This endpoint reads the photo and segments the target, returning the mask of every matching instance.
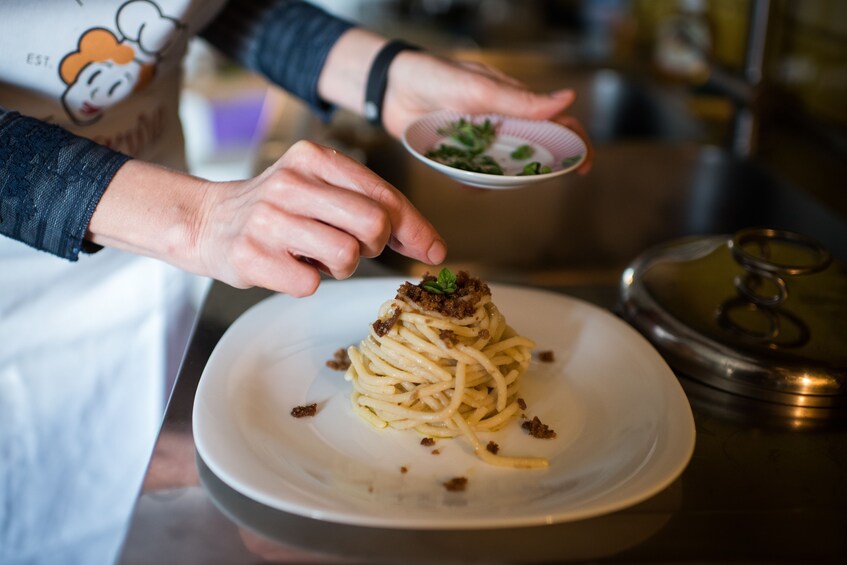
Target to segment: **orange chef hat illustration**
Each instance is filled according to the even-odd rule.
[[[77,51],[66,56],[62,61],[60,68],[60,76],[67,85],[72,85],[84,67],[93,62],[111,61],[117,64],[125,65],[133,61],[135,53],[132,47],[120,43],[114,34],[105,29],[97,28],[88,31],[81,37]],[[151,65],[142,65],[140,75],[135,89],[139,90],[151,80],[155,68]]]

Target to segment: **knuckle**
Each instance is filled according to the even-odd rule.
[[[318,289],[320,282],[320,276],[316,269],[308,268],[304,272],[297,275],[292,282],[287,293],[296,298],[302,298],[313,295]]]
[[[258,248],[256,242],[247,233],[239,233],[232,240],[229,250],[229,262],[237,276],[239,282],[238,287],[245,288],[256,285],[256,281],[254,276],[252,267],[258,254]]]
[[[367,188],[366,192],[369,197],[375,201],[389,208],[397,208],[401,201],[399,192],[384,181],[380,180],[373,181]]]
[[[299,180],[299,175],[294,171],[289,168],[284,167],[276,170],[269,176],[263,187],[267,191],[273,195],[284,195],[290,192]]]
[[[299,158],[310,159],[324,152],[327,148],[315,142],[308,140],[302,139],[295,142],[289,149],[289,153]]]
[[[355,267],[358,263],[360,255],[360,250],[358,242],[353,237],[347,238],[341,243],[336,251],[335,263],[334,267],[342,271],[351,267]]]
[[[302,152],[306,152],[314,150],[317,144],[309,140],[301,139],[294,142],[288,150],[297,153]]]
[[[385,238],[390,231],[390,220],[386,211],[378,206],[362,213],[363,222],[361,227],[363,236],[368,242],[377,242],[381,239]]]
[[[266,233],[268,229],[273,223],[277,215],[276,211],[272,205],[266,201],[262,200],[254,203],[246,220],[244,229],[240,235],[244,235],[256,233],[257,234]]]

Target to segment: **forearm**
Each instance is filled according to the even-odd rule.
[[[134,160],[126,163],[115,175],[99,202],[88,226],[87,239],[96,244],[161,259],[183,269],[200,274],[208,274],[200,263],[196,252],[205,198],[211,184],[207,181],[145,162]]]
[[[247,67],[263,74],[271,80],[302,99],[318,113],[326,116],[337,106],[361,115],[364,109],[365,88],[369,70],[377,53],[386,42],[385,38],[302,2],[279,0],[259,0],[248,3],[231,2],[218,18],[201,35],[224,53]]]

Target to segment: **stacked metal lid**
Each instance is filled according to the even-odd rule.
[[[622,315],[652,342],[676,371],[720,390],[784,405],[806,407],[847,407],[847,265],[834,259],[821,244],[798,233],[769,229],[747,229],[732,235],[686,238],[651,248],[636,259],[625,271],[621,283]]]

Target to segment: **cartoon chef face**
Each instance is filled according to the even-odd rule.
[[[120,43],[112,33],[104,29],[97,28],[89,31],[80,39],[79,50],[63,58],[60,71],[61,75],[67,86],[62,96],[62,102],[68,114],[76,124],[85,125],[96,122],[102,115],[104,109],[113,106],[141,87],[149,80],[152,69],[136,61],[134,50],[130,46]]]
[[[125,64],[118,64],[112,61],[90,62],[81,70],[76,81],[69,86],[63,95],[62,100],[66,110],[73,120],[80,125],[92,123],[100,118],[104,108],[111,107],[128,96],[132,91],[140,73],[140,65],[135,61]]]

